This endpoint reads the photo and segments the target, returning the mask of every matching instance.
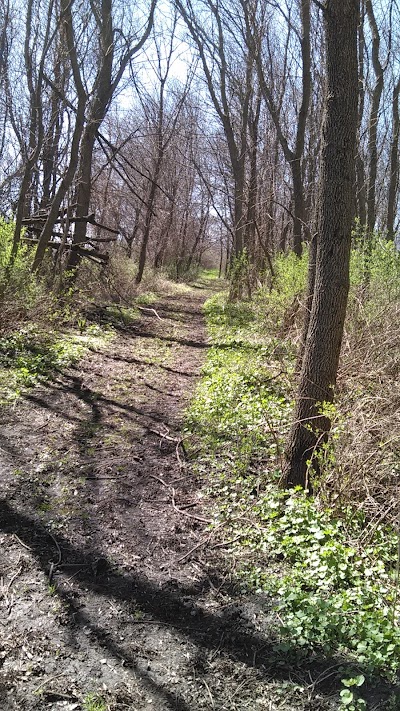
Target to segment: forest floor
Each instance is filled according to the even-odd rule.
[[[185,409],[193,393],[208,349],[202,307],[212,292],[212,282],[195,284],[185,292],[164,298],[122,330],[102,349],[90,352],[76,365],[59,372],[46,384],[32,389],[11,405],[0,408],[0,542],[2,559],[0,585],[0,707],[1,711],[44,709],[100,711],[119,709],[166,711],[312,709],[334,708],[327,697],[317,696],[312,675],[295,686],[296,670],[278,669],[270,657],[269,620],[261,595],[241,595],[229,586],[223,546],[208,546],[206,482],[197,480],[180,439]]]

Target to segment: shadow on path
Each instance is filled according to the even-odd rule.
[[[195,599],[210,583],[205,579],[198,584],[184,587],[171,583],[160,588],[141,575],[119,573],[113,570],[112,562],[104,559],[102,551],[93,550],[88,554],[76,548],[64,537],[57,535],[62,558],[59,568],[80,564],[76,577],[82,589],[89,589],[95,594],[116,601],[134,603],[144,616],[149,616],[155,623],[168,625],[184,635],[200,649],[214,650],[246,665],[255,668],[269,680],[288,680],[296,670],[296,654],[300,660],[298,666],[304,676],[308,671],[311,679],[323,678],[327,670],[335,669],[340,663],[341,659],[318,656],[306,661],[301,655],[302,651],[294,646],[289,652],[286,660],[275,651],[273,639],[261,634],[247,625],[247,629],[243,629],[222,610],[216,615],[198,604]],[[81,607],[76,597],[60,587],[56,590],[68,613],[68,622],[72,630],[84,626],[89,627],[99,645],[142,677],[148,686],[158,693],[162,693],[172,709],[183,711],[192,711],[176,693],[159,686],[148,676],[138,669],[133,655],[128,654],[110,634],[105,634],[99,620],[93,621]],[[0,504],[0,527],[3,532],[16,535],[32,552],[42,570],[47,574],[52,563],[57,556],[54,538],[49,536],[41,525],[31,517],[15,510],[4,499]],[[93,575],[94,563],[99,559],[105,561],[102,575]],[[195,598],[189,610],[182,602],[182,595]],[[330,688],[325,686],[327,694]]]

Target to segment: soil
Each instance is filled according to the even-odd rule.
[[[271,605],[261,596],[241,596],[229,583],[230,562],[223,547],[208,547],[206,482],[197,480],[180,439],[184,412],[196,385],[207,348],[202,306],[211,291],[198,285],[184,293],[162,299],[152,310],[142,310],[140,320],[123,329],[102,351],[90,352],[79,364],[55,375],[53,380],[27,393],[12,406],[1,409],[0,438],[0,521],[1,566],[0,710],[69,709],[96,711],[120,709],[168,711],[228,710],[320,709],[337,708],[316,686],[325,666],[315,663],[301,673],[274,660],[270,636]]]

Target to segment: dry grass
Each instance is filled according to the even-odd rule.
[[[137,298],[146,295],[155,294],[155,301],[158,296],[170,296],[189,292],[190,288],[185,284],[174,282],[161,272],[156,272],[150,269],[146,269],[141,283],[137,285],[135,281],[137,270],[137,263],[127,258],[124,253],[115,250],[109,263],[104,270],[86,263],[82,264],[79,272],[77,284],[79,290],[90,300],[94,299],[98,302],[113,302],[128,306],[133,304]]]
[[[323,492],[331,502],[341,507],[351,505],[355,511],[363,509],[371,525],[384,520],[394,522],[398,515],[400,459],[400,299],[371,308],[371,303],[354,298],[349,308],[337,389],[338,420],[335,425],[338,436],[335,445],[335,462],[327,467],[327,475],[323,483]]]

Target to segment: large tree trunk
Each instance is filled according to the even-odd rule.
[[[318,450],[326,438],[330,428],[329,417],[320,414],[321,403],[332,402],[340,353],[349,286],[349,266],[354,197],[358,83],[357,60],[357,30],[359,14],[359,0],[328,0],[324,14],[326,45],[326,80],[325,111],[323,127],[316,266],[314,292],[293,423],[286,448],[287,464],[284,477],[286,486],[310,487],[309,477],[310,465],[318,471]]]

